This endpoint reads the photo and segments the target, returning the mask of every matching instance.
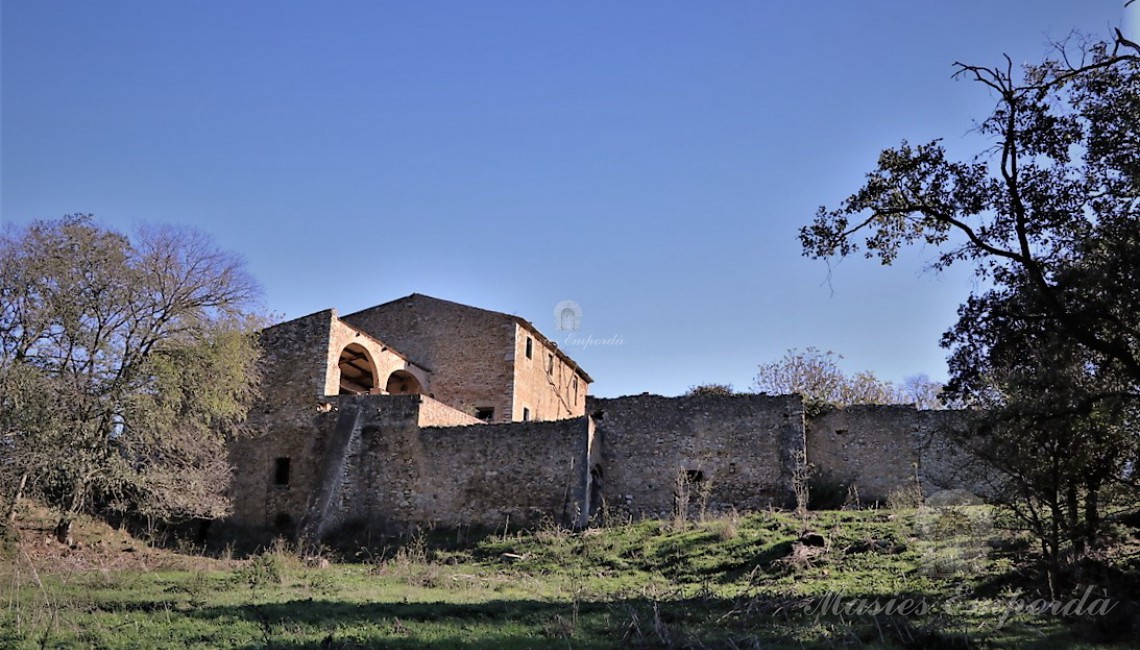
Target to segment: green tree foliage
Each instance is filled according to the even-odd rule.
[[[733,396],[735,392],[731,384],[710,383],[690,387],[686,393],[686,396]]]
[[[253,332],[253,306],[259,290],[236,257],[220,250],[201,233],[179,228],[143,228],[132,238],[97,226],[89,216],[77,215],[5,230],[0,237],[0,452],[13,507],[24,489],[34,493],[60,511],[59,538],[66,539],[76,513],[114,510],[152,518],[216,517],[225,514],[229,505],[223,495],[231,474],[224,448],[225,436],[237,433],[256,390],[259,354]]]
[[[991,145],[972,161],[951,161],[939,141],[916,146],[906,143],[883,152],[863,187],[834,209],[821,208],[812,224],[800,230],[805,254],[815,257],[844,256],[863,249],[866,255],[891,264],[902,246],[919,242],[939,247],[935,268],[971,263],[983,286],[960,307],[958,323],[944,335],[943,345],[950,349],[951,398],[982,408],[971,444],[980,456],[1005,473],[1008,505],[1038,537],[1056,579],[1065,554],[1084,550],[1100,532],[1106,487],[1128,487],[1136,468],[1140,384],[1140,46],[1117,33],[1113,42],[1057,46],[1057,56],[1018,71],[1010,62],[990,68],[958,63],[958,75],[978,82],[996,97],[996,106],[977,128]]]

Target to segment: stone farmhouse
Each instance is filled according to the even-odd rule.
[[[365,542],[373,536],[425,526],[498,528],[533,525],[545,520],[573,527],[585,527],[600,510],[621,517],[669,517],[682,508],[690,512],[759,509],[794,505],[793,476],[805,457],[817,474],[853,490],[865,501],[883,500],[895,489],[918,482],[925,493],[971,484],[960,472],[961,456],[941,432],[959,420],[951,411],[920,411],[908,406],[850,407],[807,419],[800,395],[761,395],[665,397],[647,394],[609,399],[589,397],[590,375],[530,322],[515,316],[415,294],[342,317],[330,309],[272,326],[261,332],[265,356],[263,396],[248,418],[255,435],[231,442],[234,511],[226,526],[244,531],[332,542]]]

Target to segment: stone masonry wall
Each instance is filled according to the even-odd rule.
[[[568,525],[580,524],[588,487],[587,459],[589,452],[589,423],[585,417],[560,421],[420,428],[421,408],[430,402],[420,396],[362,396],[339,399],[339,411],[358,408],[363,413],[353,440],[345,446],[345,462],[325,479],[332,495],[324,512],[307,514],[307,520],[322,519],[318,528],[329,543],[370,539],[376,535],[423,526],[479,526],[489,528],[534,525],[545,519]],[[323,420],[324,438],[330,437],[331,420]]]
[[[426,395],[422,395],[420,401],[418,412],[418,427],[442,427],[476,425],[481,425],[485,422],[473,416],[455,409]]]
[[[262,396],[250,411],[247,421],[250,434],[232,441],[230,445],[230,461],[237,468],[230,491],[235,509],[229,522],[240,527],[275,529],[284,534],[292,533],[317,479],[315,460],[323,455],[323,441],[313,423],[316,416],[328,407],[321,404],[327,378],[327,356],[330,326],[335,316],[331,310],[326,310],[262,330],[260,341],[264,350]],[[290,458],[289,485],[274,485],[275,463],[278,458]]]
[[[611,399],[591,398],[587,407],[595,420],[602,464],[592,469],[600,479],[600,495],[609,511],[637,517],[671,517],[682,502],[690,515],[703,507],[708,511],[745,510],[791,505],[794,499],[791,481],[796,452],[804,450],[803,405],[799,396],[746,395],[668,398],[649,394]]]
[[[514,390],[513,416],[515,420],[523,420],[523,408],[530,409],[531,419],[550,420],[584,416],[588,384],[585,377],[563,359],[553,343],[522,325],[517,324],[514,346],[515,367],[513,380]],[[532,354],[530,359],[525,355],[528,338],[531,342]]]
[[[963,451],[952,442],[949,431],[965,425],[963,414],[955,411],[918,410],[909,405],[862,405],[836,409],[809,420],[807,426],[808,459],[821,481],[845,487],[853,485],[861,502],[885,501],[897,489],[915,485],[916,479],[925,496],[941,490],[955,488],[983,494],[984,478]]]
[[[414,294],[408,297],[344,316],[344,321],[389,344],[431,372],[431,396],[458,410],[473,414],[478,407],[494,407],[494,421],[510,421],[512,402],[514,321],[507,315]]]
[[[414,376],[420,383],[425,393],[431,392],[431,381],[427,371],[391,348],[384,342],[357,329],[337,318],[334,310],[331,319],[326,360],[326,379],[323,391],[324,395],[338,395],[340,372],[338,365],[341,352],[350,344],[356,344],[365,350],[373,367],[376,388],[373,392],[377,394],[382,393],[391,374],[397,371],[403,370]]]

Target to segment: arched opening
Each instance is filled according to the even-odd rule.
[[[338,364],[339,372],[339,395],[347,395],[366,394],[371,393],[376,384],[374,367],[366,350],[358,344],[348,344],[341,353]]]
[[[408,372],[403,370],[397,370],[390,375],[387,381],[386,390],[389,394],[397,395],[412,394],[422,394],[422,387],[419,381],[415,376]]]

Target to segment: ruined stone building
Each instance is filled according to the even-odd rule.
[[[342,317],[330,309],[266,328],[260,337],[265,353],[263,396],[248,418],[255,435],[232,442],[234,513],[227,524],[245,530],[316,539],[366,542],[373,535],[420,526],[524,527],[545,520],[582,527],[601,509],[623,517],[667,517],[696,499],[705,510],[745,510],[793,505],[793,475],[805,456],[819,474],[856,487],[863,500],[885,499],[897,487],[918,482],[925,492],[963,485],[956,453],[939,431],[953,421],[953,414],[905,407],[853,407],[806,420],[800,396],[741,395],[669,398],[647,394],[609,399],[589,398],[590,375],[531,323],[518,317],[416,294]]]

